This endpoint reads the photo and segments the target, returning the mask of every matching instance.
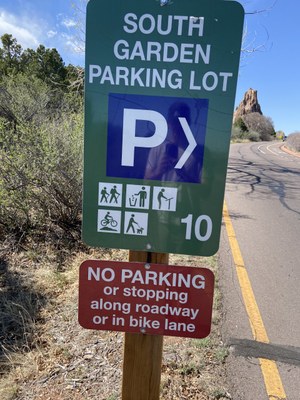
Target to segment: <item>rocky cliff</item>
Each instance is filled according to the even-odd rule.
[[[245,114],[254,113],[254,112],[258,113],[262,115],[262,113],[261,108],[259,104],[257,95],[257,91],[250,88],[246,93],[245,92],[244,98],[236,109],[234,113],[233,120],[233,122],[236,122],[239,118],[244,116]]]

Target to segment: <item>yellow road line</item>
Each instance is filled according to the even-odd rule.
[[[240,249],[235,233],[229,214],[226,203],[224,201],[223,213],[223,217],[225,224],[232,254],[245,306],[248,316],[254,339],[257,341],[265,343],[269,343],[268,337],[253,291]],[[275,361],[261,358],[259,360],[268,396],[270,400],[282,400],[286,399],[286,395],[283,386],[277,366]]]

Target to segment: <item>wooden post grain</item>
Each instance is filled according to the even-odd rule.
[[[157,336],[153,335],[125,333],[124,357],[123,372],[122,400],[159,400],[161,372],[163,341],[163,336]],[[161,253],[153,253],[129,251],[129,261],[134,261],[154,263],[168,264],[169,255]]]

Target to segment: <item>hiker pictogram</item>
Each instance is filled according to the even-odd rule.
[[[119,198],[121,194],[117,192],[117,187],[115,184],[110,191],[110,196],[109,203],[115,202],[113,203],[118,204],[118,198]]]
[[[111,207],[121,207],[122,205],[122,196],[123,186],[122,184],[118,184],[106,182],[99,182],[98,189],[98,205],[101,206],[105,206],[109,205]]]
[[[108,198],[109,194],[107,191],[107,189],[105,186],[101,191],[100,193],[101,195],[100,203],[105,202],[103,203],[107,203],[108,202]]]

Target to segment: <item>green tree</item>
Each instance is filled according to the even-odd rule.
[[[13,36],[9,34],[5,34],[1,36],[2,49],[0,47],[0,80],[4,76],[10,74],[14,74],[18,72],[20,68],[20,59],[22,51],[22,47],[18,44],[16,39],[12,37]]]
[[[36,51],[28,49],[23,53],[21,58],[22,68],[24,72],[29,73],[34,75],[48,84],[52,88],[56,88],[59,86],[65,86],[69,83],[66,81],[67,75],[67,70],[61,57],[58,52],[55,48],[50,49],[46,49],[44,45],[39,45]]]
[[[239,117],[234,123],[234,127],[238,129],[242,132],[247,132],[248,130],[248,129],[242,117]]]
[[[46,83],[51,90],[51,97],[48,106],[51,110],[60,108],[64,93],[67,92],[70,84],[67,78],[67,70],[61,57],[56,49],[46,49],[44,45],[39,45],[36,51],[28,49],[22,54],[21,59],[22,69],[27,75],[34,76]]]

